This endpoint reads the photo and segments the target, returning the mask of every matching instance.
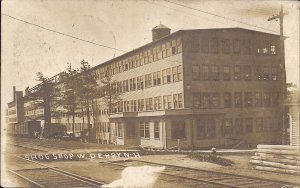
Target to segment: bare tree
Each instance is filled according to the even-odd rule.
[[[109,114],[113,113],[113,105],[114,105],[121,101],[121,94],[119,84],[119,82],[115,80],[113,80],[111,75],[107,74],[106,75],[102,80],[101,78],[101,83],[103,84],[104,94],[104,98],[103,96],[104,102],[108,108],[108,110]]]

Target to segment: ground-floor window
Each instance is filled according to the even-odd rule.
[[[216,128],[215,121],[212,119],[201,119],[197,120],[197,138],[200,139],[211,138],[215,138],[216,134]]]
[[[230,118],[226,118],[228,119],[224,119],[223,131],[223,135],[225,136],[229,136],[232,135],[233,131],[232,123],[232,119]]]
[[[235,121],[235,129],[236,133],[235,131],[236,135],[242,134],[244,132],[243,129],[243,123],[242,118],[236,118]]]
[[[148,139],[150,138],[150,134],[149,125],[151,123],[147,122],[140,122],[140,137],[143,138],[148,138]]]
[[[253,122],[252,118],[246,118],[244,121],[246,133],[252,133],[253,131]]]
[[[120,122],[116,122],[117,132],[117,137],[119,138],[123,138],[123,126]]]
[[[159,122],[157,121],[155,122],[154,123],[154,139],[160,139],[160,131]]]
[[[185,127],[185,121],[183,120],[173,120],[172,123],[172,138],[175,139],[182,139],[186,138]]]
[[[263,118],[256,118],[256,132],[262,132],[263,130]]]

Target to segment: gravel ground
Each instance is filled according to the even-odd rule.
[[[185,155],[180,155],[173,154],[175,155],[154,155],[142,156],[141,160],[161,163],[164,164],[174,165],[188,167],[214,171],[248,176],[262,178],[270,180],[284,181],[296,184],[300,184],[300,177],[298,176],[286,174],[282,174],[270,172],[260,171],[253,169],[253,166],[249,162],[252,155],[242,155],[240,156],[235,154],[233,155],[225,155],[221,157],[232,160],[235,164],[231,167],[225,166],[221,166],[216,164],[205,162],[195,160],[189,158]]]
[[[221,166],[216,164],[190,159],[187,155],[181,154],[155,155],[147,155],[141,156],[141,160],[173,165],[195,168],[220,172],[242,175],[262,178],[272,180],[285,181],[296,184],[296,183],[300,184],[300,177],[292,175],[261,171],[255,170],[249,162],[252,154],[241,154],[236,153],[232,154],[226,154],[221,157],[232,160],[235,164],[230,167]],[[97,180],[109,183],[121,177],[122,170],[118,167],[114,168],[107,168],[100,163],[105,159],[89,159],[82,161],[58,161],[46,162],[51,166],[55,167]],[[73,145],[68,152],[84,152],[86,153],[94,151],[102,151],[108,149],[114,149],[118,150],[127,149],[118,146],[111,148],[107,145],[102,145],[87,143],[76,143],[79,145],[75,146],[73,142],[61,141],[51,141],[51,143],[55,145],[59,143],[66,147]],[[6,150],[7,153],[21,154],[30,153],[40,153],[35,150],[31,150],[28,148],[23,148],[17,147],[17,150],[14,150],[14,146],[9,145]],[[168,187],[172,184],[158,180],[158,187]],[[40,141],[40,147],[50,144],[49,141]],[[19,141],[30,141],[26,139],[16,139]],[[8,160],[6,164],[10,164]],[[176,186],[176,183],[172,185]]]

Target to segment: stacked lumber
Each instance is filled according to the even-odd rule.
[[[266,171],[282,173],[295,174],[299,175],[300,173],[300,152],[299,147],[287,145],[257,145],[257,150],[254,156],[251,157],[250,163],[254,165],[256,170],[262,170]]]

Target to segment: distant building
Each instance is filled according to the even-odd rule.
[[[300,146],[300,102],[299,91],[293,91],[290,98],[286,101],[285,106],[287,107],[288,115],[289,133],[288,137],[290,144],[291,145],[296,146]]]
[[[7,125],[7,129],[8,133],[11,133],[16,130],[18,130],[14,128],[24,121],[23,100],[22,102],[23,92],[21,91],[16,91],[16,87],[14,85],[13,87],[13,101],[12,101],[8,103],[6,121]]]
[[[153,36],[152,42],[125,54],[92,68],[90,72],[94,74],[100,86],[99,92],[105,92],[105,88],[101,86],[100,80],[109,75],[118,82],[117,88],[123,100],[113,105],[113,113],[108,114],[108,108],[100,97],[93,105],[94,111],[92,121],[95,137],[103,141],[123,145],[138,145],[161,148],[169,148],[176,147],[179,143],[181,148],[201,148],[214,146],[223,147],[236,147],[242,144],[252,145],[261,144],[279,144],[281,139],[283,116],[282,105],[285,71],[280,64],[279,48],[280,36],[261,32],[238,28],[181,30],[171,34],[169,28],[161,24],[152,30]],[[61,110],[53,118],[53,122],[67,125],[69,133],[72,129],[70,117]],[[79,132],[86,126],[80,111],[76,117],[75,132]],[[59,87],[63,90],[63,82],[54,87]]]

